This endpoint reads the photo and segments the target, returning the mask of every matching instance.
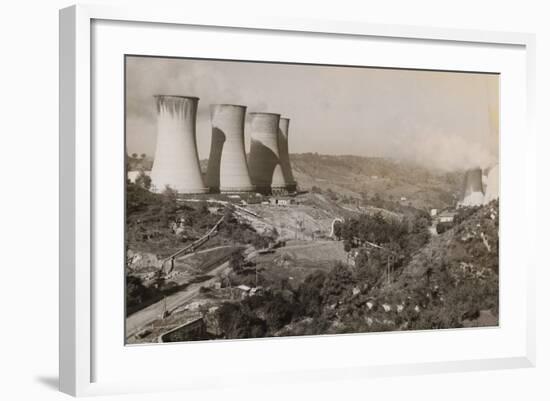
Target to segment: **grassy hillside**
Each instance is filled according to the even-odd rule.
[[[126,237],[127,247],[133,251],[152,253],[164,257],[172,253],[202,236],[213,227],[224,214],[210,212],[206,202],[195,202],[191,204],[178,201],[175,192],[168,192],[161,194],[154,194],[136,184],[128,183],[126,194]],[[218,230],[218,234],[209,241],[209,246],[241,244],[253,244],[261,247],[266,246],[265,241],[270,239],[265,234],[262,238],[251,226],[237,220],[230,211],[225,212],[226,218]]]
[[[332,267],[316,268],[293,285],[270,286],[264,294],[250,297],[242,301],[223,304],[219,318],[226,338],[242,338],[258,336],[284,336],[368,332],[455,328],[498,324],[498,201],[484,207],[468,210],[457,224],[440,236],[429,238],[421,217],[409,223],[383,220],[379,216],[350,219],[343,230],[351,230],[359,253],[354,267],[334,261]],[[387,281],[388,251],[365,245],[364,238],[391,250],[393,255],[391,283]],[[292,258],[287,251],[284,265],[290,267]],[[263,286],[266,278],[262,277]]]
[[[429,297],[422,296],[417,300],[425,306],[425,314],[432,314],[434,321],[443,324],[446,320],[450,326],[461,325],[467,320],[479,318],[480,311],[489,310],[494,317],[498,317],[499,259],[499,201],[493,201],[488,205],[478,208],[469,216],[441,235],[435,238],[417,253],[403,271],[395,288],[411,294],[429,293]],[[420,326],[429,325],[427,321]]]
[[[330,189],[336,193],[354,198],[365,198],[371,200],[377,198],[386,201],[390,201],[418,208],[442,208],[454,204],[461,186],[462,172],[448,173],[437,171],[433,171],[418,165],[381,158],[352,156],[348,155],[334,156],[306,153],[304,154],[291,154],[291,160],[294,174],[301,188],[308,190],[315,187],[325,190]],[[401,197],[407,198],[402,202]]]

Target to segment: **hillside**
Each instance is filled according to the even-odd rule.
[[[418,208],[443,208],[454,204],[459,193],[463,172],[449,173],[438,171],[432,171],[419,165],[382,158],[353,156],[347,155],[337,156],[321,155],[314,153],[290,154],[294,175],[301,189],[309,190],[314,187],[324,190],[330,189],[336,193],[358,199],[363,198],[372,199],[379,198],[385,201],[391,201]]]
[[[175,192],[169,191],[162,194],[154,194],[136,184],[128,183],[126,194],[126,246],[130,251],[150,253],[159,257],[165,257],[202,236],[213,227],[224,214],[224,210],[214,212],[210,211],[206,202],[199,202],[189,203],[178,201]],[[229,213],[214,237],[209,242],[209,246],[243,244],[252,244],[262,247],[271,239],[269,235],[265,234],[260,235],[250,226],[237,220]]]
[[[377,270],[371,259],[364,264],[359,263],[358,273],[366,267],[365,274],[378,274],[378,284],[367,288],[359,274],[352,286],[358,290],[347,288],[335,312],[340,322],[333,328],[336,332],[438,329],[498,325],[499,307],[499,271],[498,267],[499,253],[499,201],[494,201],[486,206],[466,211],[464,220],[457,222],[455,226],[441,235],[433,237],[413,254],[407,263],[392,272],[394,277],[391,284],[386,283],[385,271]]]
[[[380,229],[376,230],[378,236],[389,234],[390,239],[374,238],[376,242],[394,243],[393,249],[400,251],[412,250],[411,257],[404,258],[405,264],[394,263],[391,284],[387,280],[386,260],[387,254],[361,248],[354,267],[338,264],[328,271],[316,270],[304,279],[298,288],[289,293],[285,293],[283,301],[271,296],[242,303],[243,311],[254,316],[265,316],[267,321],[278,318],[271,311],[285,311],[284,319],[265,335],[284,336],[309,335],[325,333],[346,333],[455,328],[498,325],[498,248],[498,201],[481,208],[468,210],[464,219],[440,236],[433,237],[426,242],[419,241],[423,231],[413,229],[408,231],[399,223],[381,223]],[[372,234],[374,219],[359,230],[367,230],[363,234],[368,237]],[[400,239],[402,244],[395,243]]]
[[[428,269],[432,269],[433,274],[437,274],[442,269],[455,269],[460,267],[477,272],[488,271],[498,274],[498,249],[499,239],[498,235],[499,225],[499,205],[497,200],[485,206],[477,208],[475,212],[441,235],[433,238],[423,249],[414,256],[411,262],[403,271],[402,278],[403,282],[410,282],[426,275]]]
[[[418,302],[423,303],[425,314],[432,314],[445,321],[452,327],[464,324],[466,320],[477,319],[482,311],[490,311],[494,319],[498,318],[499,258],[499,201],[493,201],[488,205],[478,208],[475,212],[441,235],[432,239],[427,245],[414,255],[411,261],[404,269],[393,289],[411,294],[429,293],[429,297],[419,297]]]

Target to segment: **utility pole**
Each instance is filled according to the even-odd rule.
[[[167,307],[166,297],[164,295],[163,302],[163,311],[161,317],[161,319],[165,319],[166,318],[168,314]]]
[[[387,277],[387,286],[389,286],[391,282],[390,273],[390,258],[388,254],[387,261],[386,275]]]
[[[391,272],[392,268],[393,260],[394,255],[390,254],[388,255],[387,264],[387,284],[388,286],[391,285]]]

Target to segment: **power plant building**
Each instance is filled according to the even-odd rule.
[[[266,194],[274,192],[282,192],[286,191],[286,184],[282,167],[280,163],[279,138],[279,127],[280,115],[272,113],[251,113],[251,146],[249,160],[249,168],[251,180],[257,191]]]
[[[278,136],[279,148],[280,156],[279,158],[285,183],[286,189],[290,192],[296,191],[297,184],[293,176],[292,169],[290,162],[288,142],[289,128],[290,120],[287,118],[280,118]]]
[[[195,97],[160,95],[155,96],[157,113],[157,141],[154,161],[151,173],[152,191],[161,192],[168,186],[180,193],[193,194],[206,193],[208,190],[204,183],[200,167],[196,143],[196,118],[199,99]]]
[[[244,132],[246,112],[246,106],[226,104],[211,105],[212,138],[206,178],[206,183],[211,192],[245,192],[254,190],[249,173],[246,157],[244,138]]]

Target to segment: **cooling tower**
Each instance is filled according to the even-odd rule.
[[[251,145],[249,161],[249,168],[251,180],[257,191],[266,194],[276,191],[285,190],[285,182],[282,169],[279,160],[279,147],[278,136],[280,115],[271,113],[251,113]]]
[[[287,118],[281,118],[279,124],[278,138],[280,155],[279,158],[282,171],[286,187],[288,191],[292,192],[296,191],[297,184],[293,176],[292,172],[292,168],[290,162],[288,144],[289,126],[290,120]]]
[[[154,161],[151,174],[153,192],[162,192],[167,185],[181,193],[206,193],[207,189],[204,184],[200,168],[196,144],[196,114],[199,99],[194,97],[155,95],[157,111],[157,141]]]
[[[206,183],[211,192],[245,192],[254,190],[250,177],[247,164],[244,141],[244,128],[246,112],[246,106],[226,104],[211,105],[212,137],[211,147],[206,178]]]
[[[495,199],[499,199],[499,165],[497,164],[490,169],[487,175],[486,183],[487,183],[485,194],[484,203],[486,204],[490,202]]]
[[[479,168],[475,168],[467,171],[465,175],[463,186],[463,195],[462,199],[459,203],[459,206],[467,207],[472,206],[478,206],[484,204],[484,197],[482,179],[482,170]]]

